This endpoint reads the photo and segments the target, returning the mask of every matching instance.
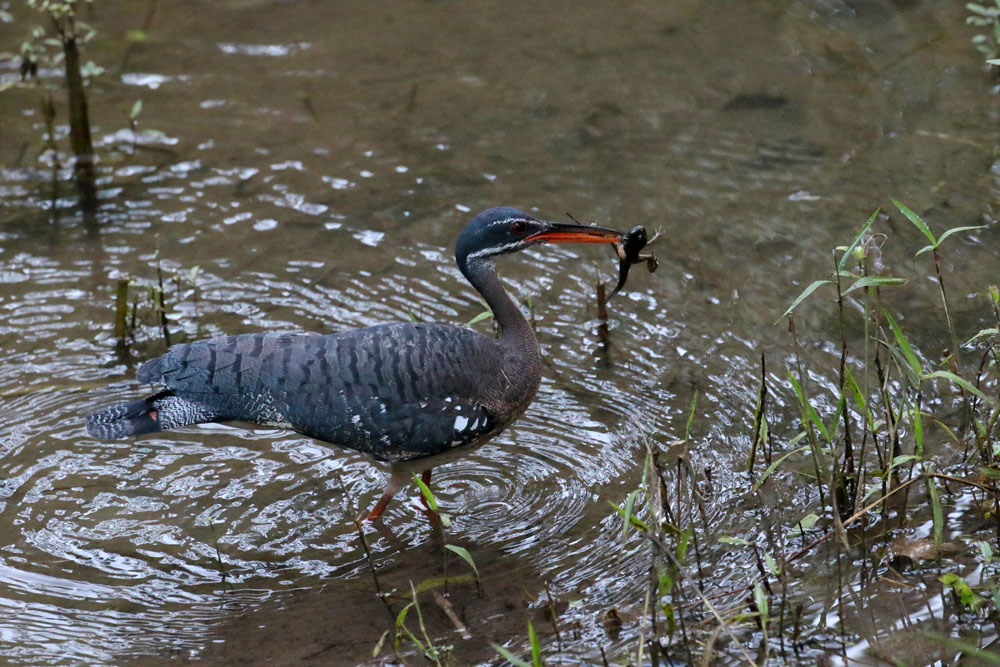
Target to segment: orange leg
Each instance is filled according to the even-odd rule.
[[[410,475],[403,473],[392,473],[384,489],[383,494],[372,509],[367,515],[363,514],[358,518],[358,522],[377,520],[383,513],[394,497],[411,479]],[[424,508],[424,513],[433,524],[439,522],[437,514],[430,509],[426,499],[421,492],[420,501]],[[432,469],[422,471],[421,479],[423,483],[429,487],[431,481]]]
[[[395,494],[396,493],[384,493],[382,496],[365,518],[368,521],[373,521],[379,518],[388,506]]]
[[[392,473],[384,489],[383,494],[371,511],[367,515],[363,514],[358,518],[359,522],[366,521],[374,521],[380,517],[396,494],[405,485],[409,478],[406,474],[400,473]]]

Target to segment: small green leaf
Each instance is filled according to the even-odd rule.
[[[127,32],[126,39],[128,43],[141,43],[147,41],[147,35],[145,31],[141,29],[132,29]]]
[[[693,527],[689,527],[681,532],[675,552],[675,554],[677,561],[682,563],[685,561],[688,548],[691,539],[693,535]]]
[[[963,606],[975,613],[985,604],[985,599],[974,592],[968,583],[961,577],[953,573],[947,573],[939,576],[939,580],[954,592]]]
[[[389,630],[385,630],[376,644],[372,652],[372,658],[377,657],[381,651],[385,641],[389,634]]]
[[[438,505],[435,497],[427,484],[414,473],[412,473],[413,480],[415,481],[430,510],[437,512],[438,510]]]
[[[456,554],[464,560],[473,570],[478,581],[479,575],[478,570],[468,550],[460,546],[445,543],[444,548]]]
[[[939,243],[929,228],[919,216],[906,206],[894,199],[892,199],[893,204],[899,209],[910,222],[928,238],[932,245],[936,247]]]
[[[1000,480],[1000,470],[993,468],[982,466],[978,468],[978,469],[981,474],[988,479],[995,480]]]
[[[764,552],[763,556],[767,572],[776,577],[780,575],[780,569],[779,569],[775,560],[770,553]]]
[[[753,490],[757,490],[776,469],[789,457],[797,453],[808,451],[809,447],[808,445],[787,452],[776,460],[772,462],[762,474],[760,478],[754,484]]]
[[[893,458],[890,468],[894,468],[904,464],[908,462],[921,460],[919,459],[923,458],[917,455],[909,454],[911,455],[899,455]]]
[[[850,245],[846,248],[844,253],[837,266],[838,271],[843,270],[847,260],[854,250],[858,245],[873,223],[880,212],[880,209],[876,209],[854,238]]]
[[[99,76],[105,72],[104,68],[97,65],[92,61],[88,61],[82,68],[82,74],[86,76],[91,78]]]
[[[759,613],[760,625],[766,641],[767,634],[768,618],[768,603],[766,594],[760,582],[754,583],[754,601]]]
[[[143,104],[141,100],[137,100],[132,106],[130,110],[128,115],[130,120],[136,120],[141,112]]]
[[[660,596],[664,596],[670,593],[673,587],[673,580],[669,572],[665,569],[660,575],[658,579],[658,593]]]
[[[398,634],[402,628],[405,627],[405,620],[408,613],[413,604],[412,601],[406,605],[398,612],[395,623],[395,627]]]
[[[841,294],[846,295],[856,290],[873,286],[894,285],[898,285],[907,283],[907,279],[885,276],[863,276],[856,281],[846,290]]]
[[[826,279],[822,280],[816,280],[803,290],[803,291],[792,303],[788,308],[775,322],[776,325],[779,322],[790,313],[805,299],[821,286],[827,284],[832,284],[833,281]]]
[[[803,538],[808,530],[809,530],[818,522],[819,518],[816,514],[810,513],[804,517],[794,526],[793,526],[789,532],[798,532]]]
[[[742,538],[733,537],[727,536],[721,536],[716,540],[720,543],[727,544],[733,544],[738,545],[747,546],[751,544],[750,542]]]

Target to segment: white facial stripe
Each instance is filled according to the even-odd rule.
[[[466,260],[472,260],[485,258],[499,255],[519,247],[525,245],[524,241],[515,241],[515,242],[492,248],[485,248],[469,254]]]

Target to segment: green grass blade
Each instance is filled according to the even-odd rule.
[[[631,512],[631,508],[624,508],[608,500],[609,505],[628,523],[644,531],[648,531],[648,526],[633,514]],[[623,527],[623,541],[627,534],[627,525]],[[636,494],[636,491],[631,492]]]
[[[690,433],[694,418],[697,405],[698,395],[698,390],[696,389],[693,396],[687,421],[685,431],[685,440],[690,440]]]
[[[809,446],[806,445],[785,453],[780,457],[768,466],[754,485],[753,490],[756,491],[766,480],[786,459],[795,454],[804,452],[809,450]]]
[[[984,224],[979,226],[965,226],[955,227],[950,229],[943,233],[941,237],[938,240],[938,245],[940,246],[946,238],[954,233],[977,230],[982,229],[986,227]]]
[[[996,406],[995,400],[985,394],[979,389],[963,378],[950,371],[938,370],[921,376],[921,379],[944,378],[958,385],[967,391],[975,395],[988,404],[992,406]]]
[[[829,442],[829,437],[826,428],[815,409],[807,399],[801,386],[789,368],[788,377],[792,385],[801,409],[803,422],[807,419],[818,429],[825,439]],[[809,426],[805,422],[803,426]]]
[[[922,367],[919,360],[910,344],[906,339],[901,329],[892,317],[887,310],[883,309],[883,313],[893,332],[896,342],[910,367],[918,377],[923,375]]]
[[[908,220],[919,230],[926,236],[933,246],[937,246],[939,242],[926,224],[917,214],[903,204],[892,198],[893,203]]]
[[[427,484],[414,473],[411,475],[419,488],[421,493],[428,505],[429,509],[435,512],[438,512],[438,504],[433,493]]]
[[[775,324],[776,324],[793,311],[796,307],[819,287],[826,284],[833,284],[833,281],[826,279],[821,280],[816,280],[803,290],[803,291],[792,303],[784,313],[775,320]]]
[[[464,326],[468,327],[490,318],[494,316],[491,310],[487,309],[474,317],[464,324]]]
[[[869,229],[880,212],[880,209],[876,209],[872,214],[868,220],[857,234],[851,243],[846,249],[844,254],[837,265],[838,272],[844,269],[845,264],[855,248],[860,242]]]
[[[983,337],[991,335],[996,335],[1000,336],[1000,328],[994,327],[980,330],[980,331],[964,343],[963,343],[961,347],[966,347],[977,340]]]
[[[765,636],[766,637],[768,618],[768,604],[767,597],[760,582],[756,582],[754,585],[754,601],[760,615],[760,623]]]
[[[933,539],[935,545],[940,545],[943,539],[944,523],[944,516],[940,500],[935,481],[933,478],[926,478],[926,486],[932,509],[933,527]]]
[[[385,630],[373,649],[372,654],[373,659],[378,656],[382,649],[385,641],[389,635],[389,630]]]
[[[531,649],[532,663],[533,667],[543,667],[543,664],[541,660],[541,649],[539,640],[537,635],[530,620],[528,622],[529,641]]]
[[[970,657],[974,657],[986,663],[993,665],[1000,665],[1000,655],[977,647],[973,644],[935,633],[928,632],[923,635],[933,641],[960,651],[966,656]]]
[[[887,276],[863,276],[856,281],[841,294],[846,295],[856,290],[874,286],[895,285],[900,285],[909,282],[905,279]]]
[[[491,643],[491,645],[498,654],[505,660],[511,663],[515,667],[533,667],[531,664],[516,656],[507,649],[497,644]]]

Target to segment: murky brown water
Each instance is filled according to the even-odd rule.
[[[74,213],[68,185],[53,203],[49,174],[39,162],[42,128],[35,91],[11,89],[0,96],[4,128],[0,158],[0,656],[24,664],[147,662],[156,658],[292,662],[364,662],[394,619],[375,595],[370,569],[348,520],[378,495],[382,478],[361,457],[285,432],[213,427],[107,444],[86,437],[82,419],[88,411],[144,392],[114,350],[111,309],[114,278],[125,274],[150,285],[163,262],[175,342],[226,332],[299,329],[330,331],[408,318],[462,324],[482,309],[450,258],[454,236],[475,211],[501,203],[612,226],[663,228],[658,274],[636,271],[627,294],[613,305],[612,350],[600,349],[592,285],[615,271],[607,252],[546,247],[501,264],[508,290],[531,306],[548,366],[538,398],[525,417],[493,443],[435,473],[436,496],[454,519],[445,539],[468,548],[482,575],[482,597],[458,557],[447,560],[449,598],[474,637],[464,641],[426,593],[421,604],[435,641],[453,645],[458,663],[495,659],[490,640],[524,651],[528,618],[544,631],[548,655],[592,662],[621,657],[636,641],[649,557],[638,536],[621,544],[621,521],[606,501],[621,502],[640,479],[644,437],[662,445],[682,436],[692,394],[699,391],[694,463],[713,472],[708,518],[715,534],[755,538],[762,518],[747,499],[744,467],[761,350],[773,360],[774,383],[783,382],[788,333],[772,323],[806,282],[829,270],[829,253],[891,196],[907,201],[938,229],[988,220],[998,193],[991,165],[997,140],[995,101],[961,9],[917,2],[431,3],[159,2],[145,42],[127,49],[124,35],[147,19],[148,3],[99,3],[91,20],[99,34],[85,53],[108,70],[90,90],[103,203],[94,232]],[[852,645],[858,656],[925,605],[926,595],[886,595],[860,573],[843,636],[823,575],[804,580],[806,657]],[[439,539],[403,497],[369,539],[382,588],[405,598],[413,585],[446,575]],[[971,334],[987,324],[972,295],[998,274],[996,226],[954,242],[947,255],[960,324]],[[912,337],[932,350],[945,337],[932,289],[911,282]],[[709,542],[703,553],[713,587],[737,586],[755,565],[749,554]],[[813,499],[806,490],[777,499],[769,520],[793,525]],[[830,310],[804,309],[798,328],[819,341],[835,335]],[[921,240],[901,223],[886,260],[905,267]],[[132,148],[126,113],[136,99],[144,101],[138,129],[161,132]],[[147,325],[134,349],[143,359],[163,351],[156,328]],[[0,38],[14,48],[28,29],[20,4]],[[558,641],[546,621],[547,589],[562,609]],[[601,615],[615,607],[626,620],[620,637],[606,631]],[[814,361],[829,368],[836,350],[816,345]],[[171,277],[200,266],[194,288]],[[810,566],[824,568],[832,557],[820,552]]]

